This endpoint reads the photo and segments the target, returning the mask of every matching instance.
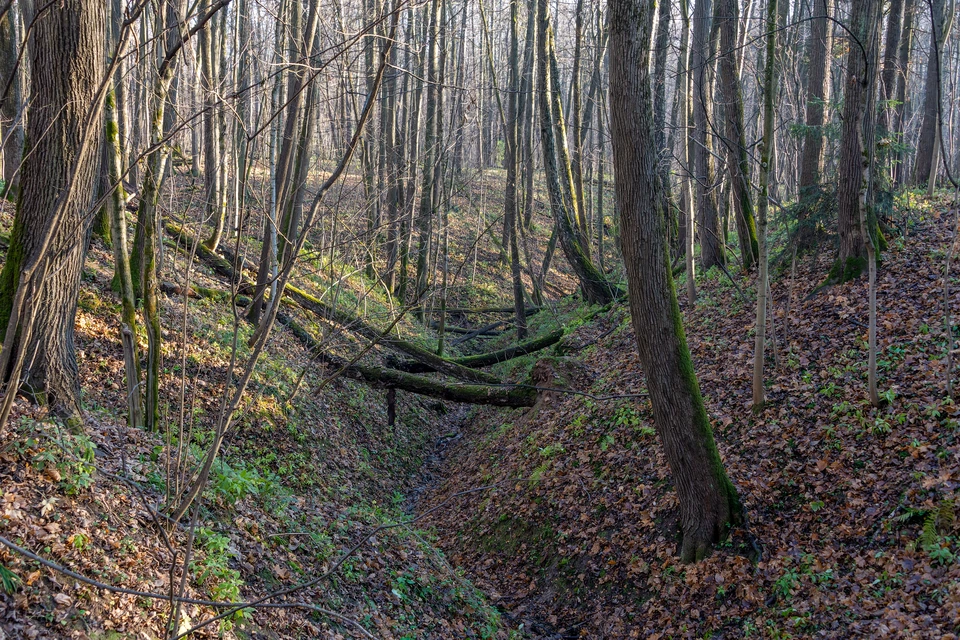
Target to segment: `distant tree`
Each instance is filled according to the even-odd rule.
[[[939,58],[943,57],[943,46],[952,24],[953,10],[953,2],[951,2],[949,14],[945,15],[944,0],[929,0],[929,10],[932,27],[927,65],[927,73],[924,91],[923,116],[913,174],[913,184],[926,183],[931,175],[935,174],[934,160],[938,149],[937,130],[941,96],[941,71]],[[935,55],[935,47],[940,51],[940,56]],[[920,6],[926,8],[927,2],[922,2]]]
[[[16,25],[17,16],[14,7],[10,7],[0,19],[0,92],[4,86],[9,88],[0,103],[0,132],[3,142],[2,151],[3,155],[2,176],[5,182],[1,193],[16,193],[23,146],[23,127],[19,117],[22,106],[20,75],[17,59],[20,45]]]
[[[650,42],[649,29],[645,29],[651,5],[644,0],[609,0],[611,129],[616,190],[621,222],[621,240],[628,281],[631,316],[658,430],[680,500],[682,534],[681,559],[686,562],[698,561],[710,551],[711,546],[725,537],[730,526],[742,520],[742,508],[736,491],[727,476],[717,450],[688,349],[670,267],[668,243],[668,201],[657,171],[658,157],[647,60]]]
[[[538,82],[540,113],[541,135],[545,174],[551,207],[553,211],[558,239],[568,261],[578,278],[587,300],[595,304],[605,304],[617,297],[617,289],[591,261],[589,249],[577,214],[575,194],[569,158],[565,145],[566,136],[564,130],[553,35],[547,1],[539,0],[538,9],[539,28],[538,33]]]
[[[724,248],[714,181],[714,166],[712,137],[708,133],[711,110],[711,87],[708,73],[712,58],[710,37],[713,13],[710,0],[699,0],[694,5],[692,24],[692,35],[690,55],[690,70],[692,74],[693,120],[692,171],[695,182],[698,230],[700,239],[702,266],[704,270],[725,262]]]
[[[724,145],[727,153],[726,165],[730,177],[735,213],[735,220],[744,270],[749,270],[759,258],[756,223],[749,182],[749,166],[744,123],[744,107],[738,67],[739,56],[737,46],[738,13],[736,0],[719,0],[716,19],[719,23],[720,40],[719,79],[724,111],[725,131]]]

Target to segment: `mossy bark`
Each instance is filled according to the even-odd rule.
[[[12,367],[1,372],[11,392],[19,387],[72,424],[81,417],[80,389],[73,337],[80,280],[91,217],[86,215],[92,196],[97,153],[102,117],[97,90],[102,78],[106,15],[101,4],[65,0],[59,7],[34,24],[29,43],[31,86],[31,102],[26,135],[31,146],[24,158],[21,186],[7,260],[0,278],[0,314],[5,348],[2,357]],[[5,335],[13,326],[18,334]]]
[[[568,154],[565,147],[565,139],[554,130],[558,127],[562,131],[562,110],[559,106],[558,78],[550,16],[546,0],[539,0],[538,17],[539,22],[538,51],[540,62],[538,66],[538,84],[540,111],[541,136],[545,174],[551,207],[556,224],[557,236],[566,257],[578,278],[587,300],[593,304],[605,304],[616,298],[620,293],[592,263],[588,246],[584,243],[582,229],[578,217]]]
[[[504,362],[545,349],[558,343],[565,334],[563,330],[558,330],[549,334],[493,352],[450,359],[453,364],[474,368],[480,368],[490,366]],[[435,371],[434,368],[419,362],[388,357],[387,362],[392,368],[410,373],[423,373]]]
[[[616,193],[621,219],[623,255],[628,277],[631,316],[659,436],[663,444],[680,502],[682,537],[680,556],[685,563],[701,560],[715,543],[723,539],[730,526],[742,521],[742,508],[736,491],[725,472],[702,398],[686,341],[669,262],[668,229],[668,202],[658,175],[648,66],[649,34],[642,29],[652,7],[641,0],[612,0],[609,4],[611,138],[613,142]]]
[[[440,381],[395,370],[352,363],[324,351],[321,344],[309,332],[290,317],[280,314],[277,319],[291,330],[301,343],[309,349],[314,358],[329,365],[346,377],[358,380],[377,387],[399,389],[413,393],[450,401],[474,404],[513,407],[529,407],[535,404],[537,396],[536,390],[526,387],[499,386],[464,384],[446,384]]]

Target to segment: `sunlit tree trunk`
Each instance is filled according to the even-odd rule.
[[[11,395],[20,381],[22,389],[58,416],[77,422],[81,417],[80,388],[74,343],[74,330],[80,279],[91,220],[86,213],[92,198],[102,123],[99,87],[103,81],[106,14],[104,4],[74,0],[64,0],[56,9],[37,16],[29,41],[31,98],[26,133],[29,148],[25,154],[20,195],[6,258],[0,278],[0,331],[4,340],[2,374]]]

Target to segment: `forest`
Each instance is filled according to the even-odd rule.
[[[715,638],[953,638],[960,636],[960,410],[955,402],[960,304],[960,38],[956,0],[37,0],[0,0],[0,638],[122,640],[352,638],[416,639]]]

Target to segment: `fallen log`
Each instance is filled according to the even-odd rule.
[[[461,315],[476,314],[513,314],[516,309],[512,306],[507,307],[488,307],[466,308],[448,308],[444,311],[448,314],[457,314]],[[539,312],[542,307],[529,307],[525,309],[525,315],[529,317]],[[434,313],[438,314],[439,310],[435,308]]]
[[[475,337],[479,336],[494,337],[501,335],[503,332],[495,329],[509,321],[500,321],[478,328],[472,329],[448,325],[444,326],[445,333],[453,333],[465,336]],[[435,330],[440,330],[440,322],[434,321],[429,326]]]
[[[278,322],[287,327],[309,351],[311,356],[339,371],[342,375],[378,388],[397,389],[420,395],[427,396],[449,401],[473,404],[512,407],[531,407],[536,401],[537,393],[534,388],[503,386],[498,382],[496,386],[480,384],[446,384],[436,380],[391,369],[350,363],[339,357],[324,351],[319,341],[293,319],[285,314],[280,313],[277,317]]]
[[[180,227],[171,222],[167,222],[164,227],[168,234],[174,237],[183,239],[186,245],[187,252],[196,251],[196,255],[202,259],[216,274],[228,279],[232,283],[238,283],[240,291],[245,294],[250,294],[253,290],[253,284],[242,277],[242,272],[238,275],[232,263],[215,252],[210,250],[202,244],[198,242]]]
[[[544,336],[493,352],[462,357],[452,359],[451,361],[460,365],[473,368],[479,368],[490,366],[545,349],[559,342],[564,337],[564,331],[560,329]],[[427,373],[433,370],[419,362],[412,360],[404,360],[388,355],[385,359],[386,364],[391,368],[410,373]]]
[[[349,328],[363,337],[402,352],[419,362],[449,376],[470,382],[490,384],[498,384],[499,380],[493,376],[462,365],[434,354],[408,341],[387,335],[350,313],[334,308],[302,290],[288,284],[285,292],[302,307],[311,311],[323,318]]]
[[[425,349],[408,341],[387,335],[353,314],[330,305],[291,284],[287,284],[284,290],[284,299],[289,298],[299,305],[326,320],[341,325],[370,340],[404,353],[419,362],[449,376],[469,382],[488,384],[498,384],[500,380],[490,375],[461,365],[436,355]],[[232,282],[238,282],[240,291],[244,293],[252,293],[254,285],[235,272],[232,263],[187,237],[188,249],[197,243],[197,255],[219,274]],[[166,228],[168,233],[180,235],[180,228],[168,222]]]

